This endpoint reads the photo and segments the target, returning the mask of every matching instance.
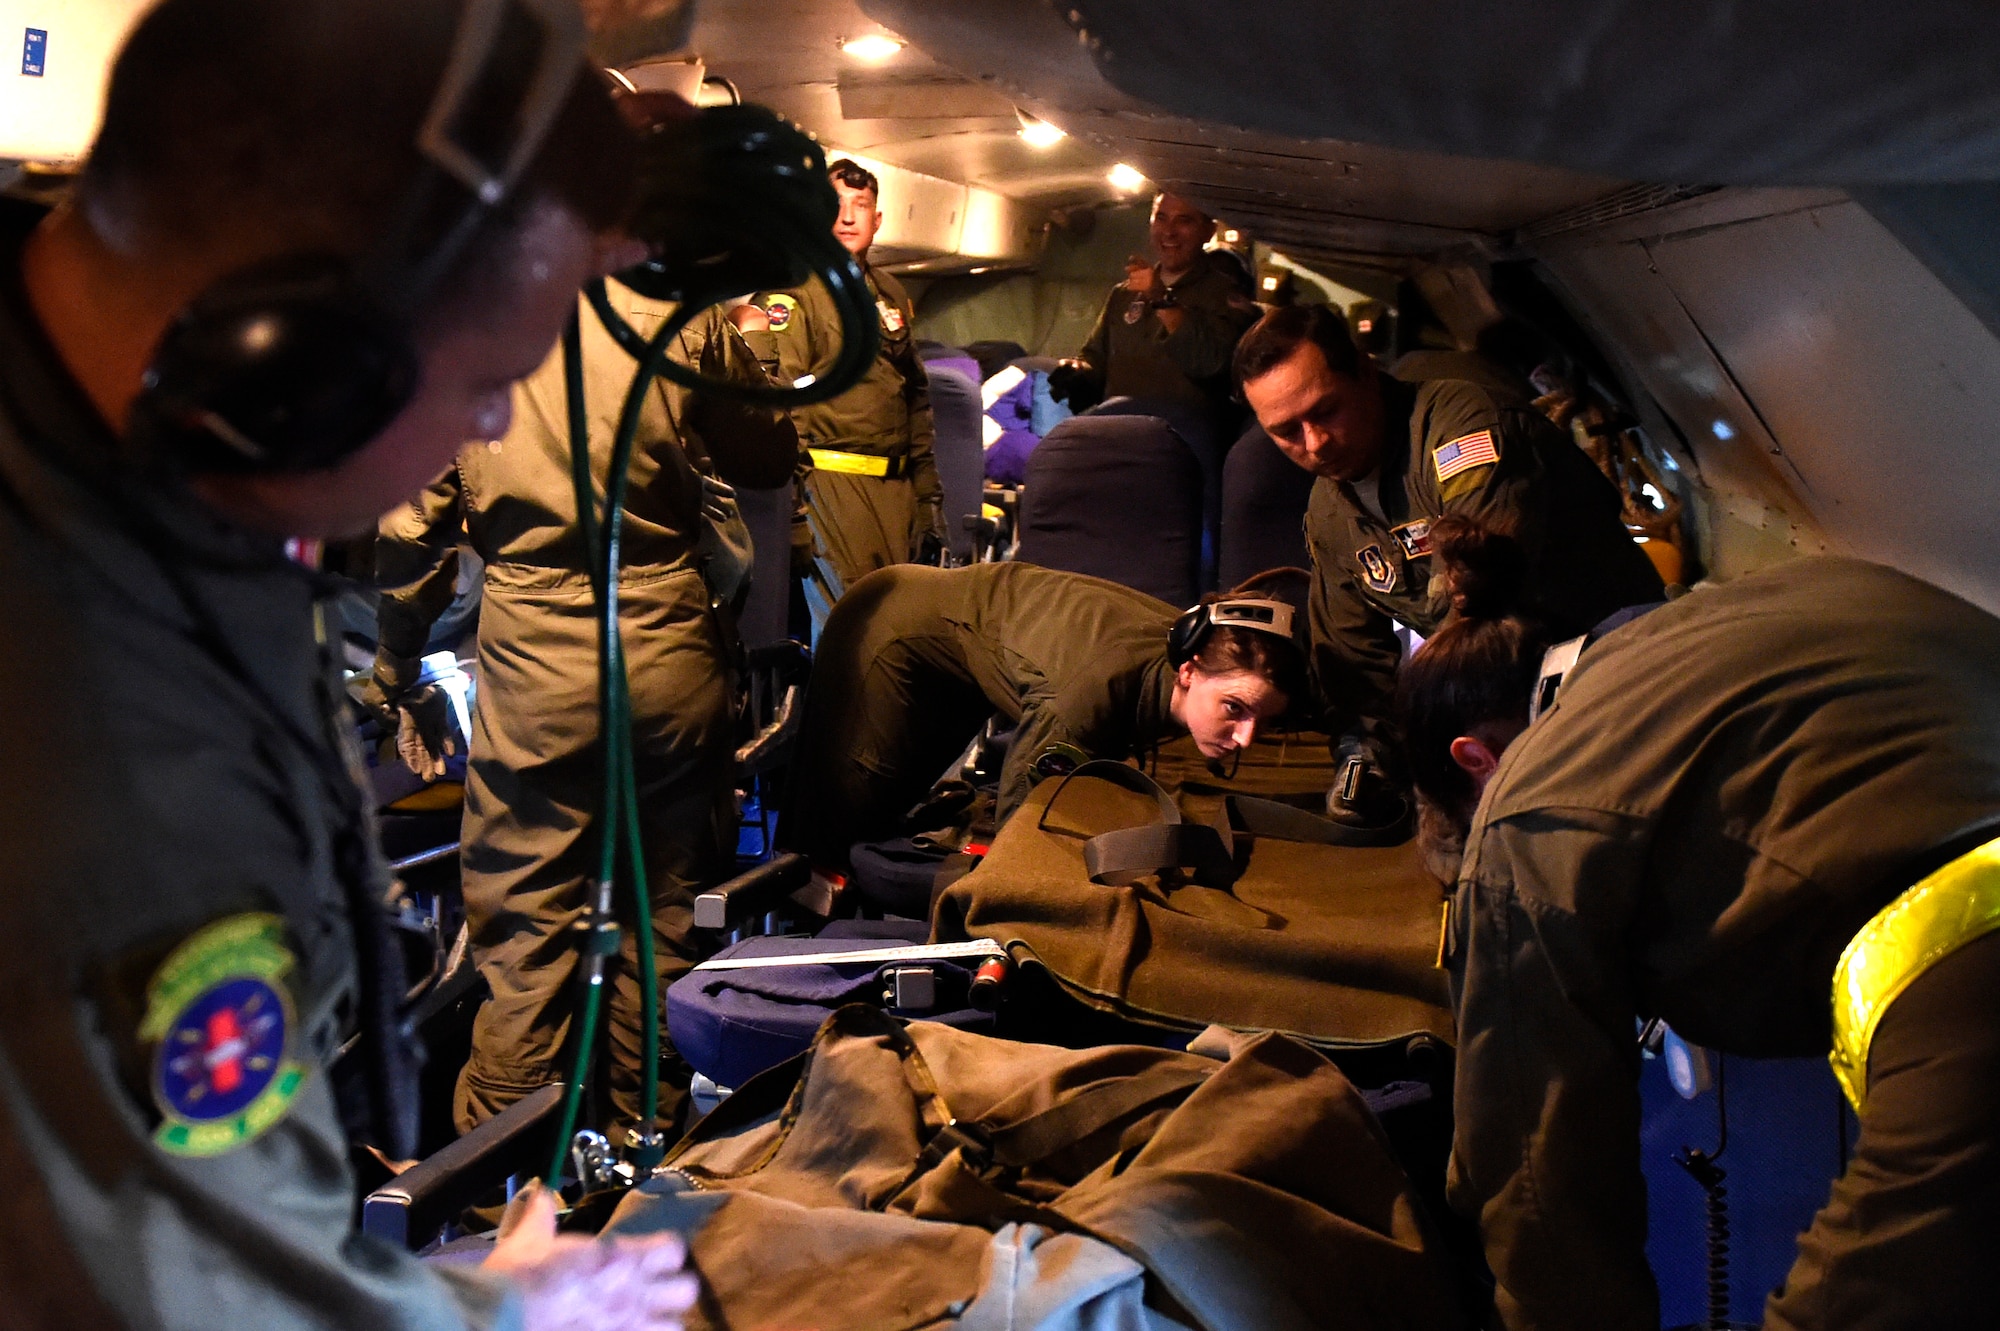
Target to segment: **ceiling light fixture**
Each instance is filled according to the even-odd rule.
[[[1019,137],[1032,148],[1044,151],[1067,138],[1066,132],[1052,124],[1017,108],[1017,118],[1020,122]]]
[[[872,33],[856,37],[842,39],[838,44],[844,54],[866,63],[878,63],[892,58],[903,49],[904,43],[900,40],[882,33]]]
[[[1113,166],[1108,173],[1107,179],[1114,188],[1122,192],[1129,193],[1137,191],[1145,185],[1148,178],[1136,168],[1122,162]]]

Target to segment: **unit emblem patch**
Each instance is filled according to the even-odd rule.
[[[1128,325],[1135,325],[1143,319],[1147,310],[1147,302],[1142,298],[1134,300],[1128,304],[1123,316],[1124,322]]]
[[[889,300],[878,300],[878,310],[883,331],[888,334],[893,335],[901,332],[906,324],[900,308]]]
[[[1499,459],[1490,431],[1482,431],[1447,442],[1434,452],[1434,464],[1438,481],[1441,485],[1453,477],[1478,467],[1497,463]]]
[[[765,313],[769,320],[772,331],[778,331],[788,327],[792,321],[797,308],[796,298],[782,294],[769,296],[765,308]]]
[[[1407,559],[1415,559],[1429,556],[1432,551],[1430,536],[1431,523],[1427,520],[1418,520],[1393,528],[1391,534]]]
[[[153,1098],[164,1119],[153,1135],[157,1146],[171,1154],[200,1157],[220,1154],[254,1139],[282,1118],[305,1081],[306,1069],[292,1057],[297,1023],[284,982],[295,963],[283,940],[283,921],[273,914],[243,914],[207,926],[174,950],[148,983],[146,1015],[139,1029],[140,1040],[155,1044],[151,1082]]]
[[[1047,746],[1036,759],[1032,768],[1035,775],[1040,778],[1068,776],[1090,760],[1089,755],[1078,746],[1065,742],[1058,741]]]
[[[1357,552],[1357,557],[1362,567],[1367,585],[1373,590],[1386,593],[1394,589],[1398,580],[1397,570],[1386,558],[1381,547],[1376,544],[1370,544]]]

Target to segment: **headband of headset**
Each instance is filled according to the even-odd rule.
[[[1179,616],[1170,630],[1169,661],[1176,668],[1194,659],[1206,645],[1216,628],[1223,627],[1266,633],[1296,644],[1294,631],[1295,609],[1287,602],[1262,598],[1226,597],[1215,602],[1195,605]]]
[[[586,32],[576,0],[466,0],[445,69],[415,141],[423,164],[381,240],[356,261],[325,255],[286,255],[230,274],[203,292],[176,316],[155,352],[132,415],[131,445],[142,462],[193,471],[248,473],[301,472],[331,467],[368,444],[402,412],[416,392],[421,367],[409,324],[491,212],[511,195],[554,127],[584,54]],[[509,25],[535,23],[541,40],[538,58],[501,145],[487,157],[467,146],[468,106],[493,79]],[[414,239],[438,187],[462,189],[466,203],[435,240],[415,253]]]

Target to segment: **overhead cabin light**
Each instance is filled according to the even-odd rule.
[[[903,49],[904,43],[900,40],[882,33],[872,33],[856,37],[841,39],[839,45],[844,54],[866,63],[878,63],[892,58]]]
[[[1042,150],[1052,147],[1067,137],[1067,133],[1055,125],[1017,109],[1017,117],[1020,123],[1019,137],[1032,148]]]
[[[1148,178],[1134,167],[1124,163],[1118,163],[1110,169],[1107,178],[1112,187],[1124,193],[1136,192],[1146,184]]]

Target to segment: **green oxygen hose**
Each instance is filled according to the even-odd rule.
[[[701,113],[692,136],[670,128],[657,131],[647,157],[657,181],[643,192],[657,204],[633,226],[667,256],[618,275],[643,296],[677,301],[679,309],[650,340],[641,336],[612,308],[601,279],[585,288],[593,310],[617,343],[639,362],[614,435],[602,515],[598,514],[584,400],[580,319],[573,315],[562,337],[578,527],[595,602],[600,650],[600,734],[605,753],[604,809],[599,820],[599,862],[585,938],[586,980],[561,1120],[546,1178],[552,1188],[559,1185],[580,1111],[602,1013],[604,972],[619,943],[611,911],[622,851],[635,906],[642,1037],[641,1124],[634,1161],[642,1177],[661,1159],[663,1143],[657,1131],[660,1013],[650,891],[646,880],[632,736],[632,708],[621,635],[619,598],[622,522],[630,465],[646,394],[658,377],[718,397],[783,409],[829,400],[858,382],[879,353],[880,330],[872,294],[860,266],[830,235],[836,203],[819,146],[759,108],[720,108]],[[833,296],[842,326],[841,350],[825,375],[804,388],[748,385],[706,379],[668,359],[665,348],[699,313],[731,292],[767,285],[792,286],[807,272],[818,276]]]
[[[551,1187],[558,1186],[581,1105],[601,1014],[605,957],[616,949],[616,930],[607,920],[622,849],[635,909],[636,976],[640,992],[641,1082],[639,1165],[648,1170],[663,1153],[656,1125],[658,1106],[659,1018],[656,953],[638,807],[629,683],[623,655],[619,603],[623,513],[631,459],[647,393],[666,358],[666,347],[700,310],[683,306],[645,345],[640,366],[627,393],[612,447],[602,517],[598,516],[583,398],[579,321],[573,317],[563,343],[578,521],[596,604],[600,653],[600,734],[605,756],[605,807],[601,816],[595,918],[589,930],[589,965],[577,1033],[574,1069],[568,1085],[547,1179]]]

